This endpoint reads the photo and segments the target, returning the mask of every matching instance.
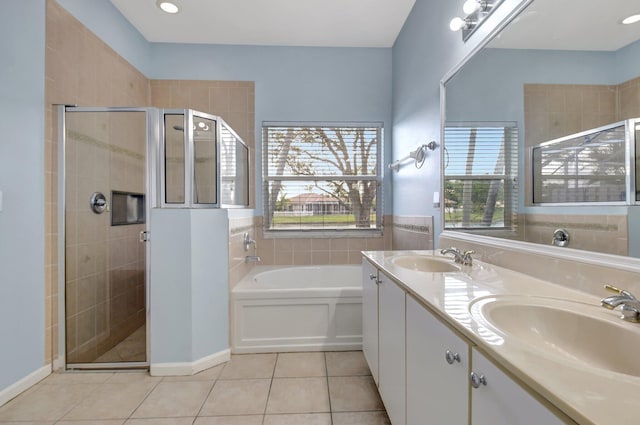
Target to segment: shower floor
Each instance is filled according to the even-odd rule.
[[[142,362],[146,361],[146,331],[145,326],[141,326],[125,339],[117,345],[96,359],[95,362],[100,363],[135,362]]]

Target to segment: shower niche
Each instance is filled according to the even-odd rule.
[[[192,110],[162,110],[162,130],[160,135],[159,156],[160,171],[158,181],[159,207],[164,208],[244,208],[249,207],[249,149],[237,134],[221,117]]]

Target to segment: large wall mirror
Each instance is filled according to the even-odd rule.
[[[640,117],[640,22],[624,26],[622,19],[640,12],[638,0],[618,0],[606,4],[592,0],[533,0],[524,10],[445,82],[445,104],[443,165],[444,177],[443,228],[551,245],[556,229],[565,229],[569,235],[567,247],[611,254],[640,257],[640,205],[587,204],[575,205],[534,205],[531,200],[531,171],[527,153],[531,147],[540,143],[632,118]]]

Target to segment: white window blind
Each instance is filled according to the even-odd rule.
[[[333,124],[263,123],[264,152],[265,224],[266,230],[281,231],[333,230],[375,230],[381,228],[381,176],[379,163],[382,132],[382,126],[378,123]]]
[[[447,123],[445,130],[445,228],[464,228],[485,227],[514,229],[516,224],[517,208],[517,126],[513,123]]]

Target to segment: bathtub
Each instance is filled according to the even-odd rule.
[[[362,274],[360,265],[292,266],[256,266],[233,290],[231,296],[232,326],[231,339],[232,353],[245,353],[340,350],[360,350],[362,345]]]

